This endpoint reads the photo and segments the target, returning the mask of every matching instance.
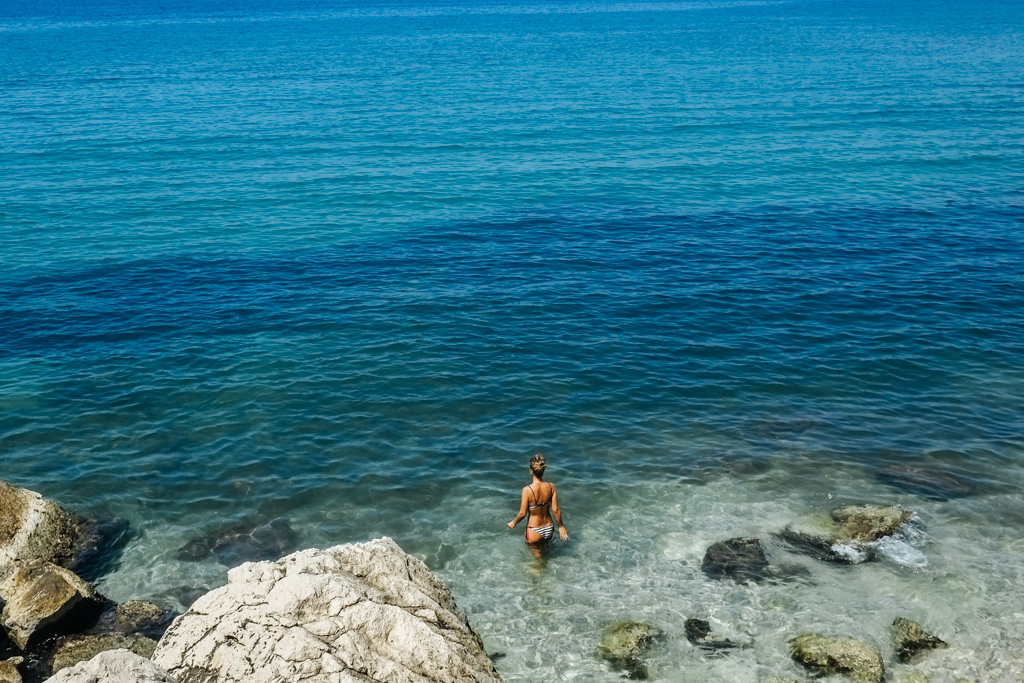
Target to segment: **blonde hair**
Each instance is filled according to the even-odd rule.
[[[539,477],[543,475],[546,468],[546,461],[543,455],[539,454],[536,454],[531,458],[529,467],[532,473]]]

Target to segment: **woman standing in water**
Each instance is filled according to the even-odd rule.
[[[529,466],[532,477],[532,483],[522,489],[521,507],[517,515],[508,525],[509,529],[513,528],[523,519],[528,516],[526,535],[526,543],[539,559],[542,550],[553,537],[555,523],[557,522],[560,538],[564,541],[568,540],[568,533],[562,522],[555,486],[543,480],[546,465],[545,456],[538,454],[531,458]]]

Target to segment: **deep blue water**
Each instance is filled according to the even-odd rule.
[[[952,559],[943,578],[985,571],[978,534],[1000,549],[1000,571],[1024,573],[1024,556],[1011,543],[1024,467],[1024,22],[1021,3],[995,1],[527,2],[16,2],[0,0],[0,476],[91,514],[124,516],[135,531],[119,567],[100,587],[119,599],[223,581],[223,565],[179,563],[174,550],[195,534],[232,521],[289,518],[301,547],[393,536],[442,572],[488,643],[512,650],[499,666],[509,680],[558,680],[601,675],[579,659],[539,661],[514,649],[523,639],[484,570],[495,556],[520,557],[519,541],[493,539],[513,513],[528,454],[547,451],[578,541],[562,555],[564,579],[591,586],[612,565],[642,566],[648,557],[692,559],[649,503],[708,498],[694,546],[713,539],[732,509],[773,499],[795,517],[826,505],[824,494],[905,504],[921,511]],[[920,494],[879,484],[886,468],[908,464],[951,472],[973,487],[970,501],[932,508]],[[649,535],[622,559],[597,548],[635,513]],[[977,599],[977,615],[1018,595],[994,579]],[[613,602],[581,608],[583,641]],[[978,529],[996,517],[1008,525],[988,538]],[[794,628],[816,608],[792,608]],[[956,629],[976,633],[980,623],[966,616]],[[580,596],[558,593],[550,600],[579,605]],[[548,614],[520,604],[528,621]]]

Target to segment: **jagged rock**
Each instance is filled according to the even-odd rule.
[[[16,561],[42,560],[81,573],[92,571],[97,575],[115,559],[116,553],[127,539],[129,526],[125,520],[111,520],[104,522],[85,519],[44,498],[38,493],[13,486],[0,480],[0,578],[9,571]]]
[[[904,465],[893,465],[886,468],[876,475],[881,482],[927,499],[942,501],[970,496],[974,491],[974,486],[967,480],[951,472],[932,467]]]
[[[89,627],[102,609],[103,598],[71,571],[44,561],[17,562],[13,570],[0,585],[0,596],[6,603],[0,616],[0,621],[11,639],[23,651],[35,637],[56,632],[67,632]]]
[[[701,619],[691,618],[686,621],[684,626],[688,641],[693,644],[707,651],[715,651],[735,648],[741,646],[741,644],[718,635],[712,635],[710,622]]]
[[[132,600],[116,606],[102,614],[92,632],[100,633],[141,634],[151,638],[158,639],[167,629],[176,614],[150,602]]]
[[[653,625],[637,622],[621,622],[606,629],[597,650],[599,657],[607,661],[615,668],[623,671],[628,679],[644,680],[649,676],[643,660],[653,641],[663,633]]]
[[[63,567],[70,567],[76,558],[82,539],[85,524],[85,520],[42,498],[40,494],[0,481],[0,567],[8,567],[17,561],[44,560]]]
[[[790,525],[775,536],[794,549],[823,561],[843,563],[859,563],[874,558],[887,541],[894,542],[893,536],[901,532],[914,515],[910,510],[894,506],[862,505],[838,507],[832,511],[830,519],[820,519],[816,523]]]
[[[146,658],[151,657],[156,648],[156,641],[141,635],[105,634],[101,635],[87,635],[73,636],[64,640],[57,645],[50,658],[49,665],[50,671],[54,673],[77,664],[91,659],[101,652],[124,649]]]
[[[22,683],[22,677],[17,667],[25,660],[21,657],[14,657],[0,662],[0,683]]]
[[[948,647],[946,642],[923,630],[919,624],[903,617],[897,617],[891,627],[894,648],[900,661],[904,663],[909,663],[919,654],[928,650]]]
[[[305,683],[348,681],[400,683],[495,683],[501,680],[486,654],[479,636],[472,630],[448,589],[422,562],[404,553],[392,539],[385,538],[365,543],[296,552],[276,562],[246,563],[228,572],[228,584],[205,595],[171,625],[157,646],[153,661],[181,681],[237,682],[254,683],[301,680]]]
[[[713,578],[731,578],[737,581],[762,580],[771,576],[767,552],[761,541],[755,538],[734,538],[711,545],[707,550],[700,569]]]
[[[183,561],[200,561],[212,556],[224,565],[232,566],[249,561],[274,560],[294,549],[295,535],[288,521],[282,517],[263,524],[243,523],[232,524],[195,539],[182,546],[175,554],[176,558]]]
[[[842,674],[865,683],[880,683],[884,677],[884,669],[882,656],[876,647],[848,637],[824,636],[816,634],[804,634],[789,640],[792,658],[806,667],[813,669],[825,674]]]
[[[151,661],[127,650],[103,651],[89,660],[61,670],[47,681],[47,683],[178,683],[165,671]]]

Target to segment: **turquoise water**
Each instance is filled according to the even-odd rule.
[[[155,598],[181,608],[185,591],[223,584],[226,567],[214,557],[186,562],[178,548],[227,524],[289,519],[295,549],[392,536],[446,579],[508,681],[617,680],[592,654],[600,629],[618,618],[646,618],[669,634],[652,655],[651,676],[659,680],[755,681],[775,674],[802,675],[786,656],[785,638],[818,627],[887,645],[886,627],[898,613],[916,619],[955,645],[914,668],[892,663],[893,675],[929,670],[935,679],[1021,680],[1024,550],[1019,540],[1024,458],[1024,13],[1016,2],[422,2],[216,2],[168,7],[154,2],[25,3],[0,0],[0,447],[4,478],[92,515],[125,517],[134,529],[116,568],[98,583],[114,599]],[[806,565],[811,579],[789,584],[737,586],[710,581],[698,570],[704,547],[732,535],[769,535],[841,502],[900,503],[917,511],[925,567],[890,559],[849,568],[815,564],[772,544],[773,560]],[[573,539],[538,573],[517,532],[506,534],[530,453],[546,451]],[[682,621],[703,617],[754,641],[742,651],[711,660],[684,642]],[[942,500],[886,479],[887,468],[909,465],[954,474],[968,493]]]

